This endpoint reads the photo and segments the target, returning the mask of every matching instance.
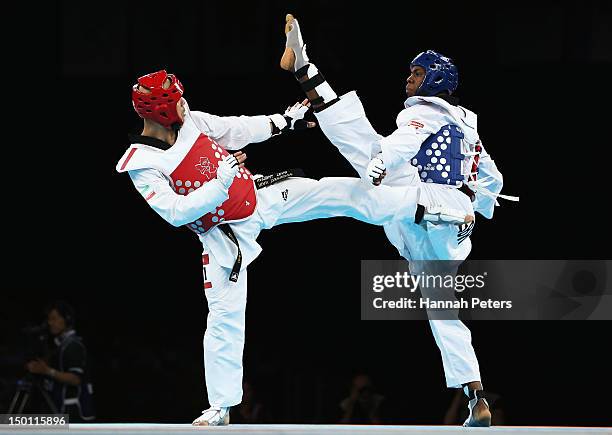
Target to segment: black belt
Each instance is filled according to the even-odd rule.
[[[304,177],[304,173],[302,169],[297,168],[283,171],[273,174],[261,177],[254,180],[256,188],[259,189],[267,187],[273,184],[277,183],[290,177]],[[231,228],[229,224],[222,224],[217,227],[236,245],[238,252],[228,280],[232,282],[237,282],[241,268],[242,259],[242,255],[238,240]]]
[[[237,282],[239,276],[242,260],[242,255],[238,240],[231,228],[228,224],[222,224],[217,226],[236,246],[238,250],[237,256],[231,271],[230,275],[229,280],[233,282]]]

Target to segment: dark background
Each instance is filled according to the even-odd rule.
[[[438,2],[300,2],[96,3],[63,1],[54,10],[25,12],[22,30],[9,36],[4,57],[14,61],[4,80],[18,97],[4,103],[12,115],[5,119],[5,188],[11,193],[3,207],[5,258],[3,296],[0,308],[0,348],[3,358],[0,404],[6,403],[12,379],[23,373],[12,353],[20,341],[19,328],[42,321],[42,307],[58,297],[76,306],[79,331],[92,353],[99,421],[188,422],[207,406],[203,380],[201,343],[207,311],[202,285],[199,241],[190,231],[172,228],[147,207],[126,177],[113,170],[128,144],[126,133],[140,131],[141,122],[131,108],[130,89],[137,76],[165,68],[181,77],[191,108],[221,115],[273,114],[303,97],[294,79],[277,65],[284,47],[284,13],[293,12],[300,20],[309,55],[339,94],[356,89],[376,130],[385,135],[393,131],[403,100],[410,59],[430,47],[453,58],[460,70],[460,103],[479,114],[479,133],[505,177],[504,192],[521,196],[520,204],[503,202],[492,221],[480,219],[473,235],[472,259],[608,259],[610,128],[609,90],[612,73],[611,15],[604,2],[581,2],[571,7],[559,2],[499,2],[497,6]],[[277,227],[258,238],[265,251],[250,267],[244,376],[252,382],[271,422],[337,422],[339,401],[346,396],[352,375],[365,370],[389,403],[389,423],[439,424],[451,397],[444,384],[441,360],[427,322],[364,322],[359,319],[359,260],[398,258],[381,229],[345,218]],[[609,322],[587,322],[472,322],[471,329],[486,389],[502,394],[508,425],[610,425]],[[247,148],[249,169],[262,173],[299,166],[311,177],[355,175],[350,167],[318,130],[281,136]]]

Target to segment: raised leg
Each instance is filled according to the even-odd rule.
[[[413,222],[416,211],[419,193],[419,188],[414,186],[398,187],[380,186],[376,187],[369,185],[357,178],[331,177],[318,180],[303,178],[291,178],[273,186],[283,191],[283,208],[275,224],[309,221],[315,219],[334,217],[350,217],[370,224],[383,225],[395,221],[409,220]]]

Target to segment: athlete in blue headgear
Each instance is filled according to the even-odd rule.
[[[450,58],[444,56],[432,50],[428,50],[417,55],[411,63],[411,75],[408,80],[410,87],[406,89],[409,96],[417,95],[424,96],[438,96],[451,95],[456,89],[458,85],[458,74],[457,69]],[[421,84],[415,86],[419,80]],[[414,88],[414,93],[411,92]]]
[[[494,162],[484,150],[476,129],[476,114],[458,105],[454,93],[458,85],[458,72],[451,59],[431,50],[421,53],[410,63],[410,75],[407,80],[405,108],[397,115],[397,130],[384,138],[373,129],[355,92],[338,97],[314,64],[309,61],[297,20],[288,14],[285,30],[287,41],[280,67],[294,73],[311,103],[322,130],[366,182],[375,186],[384,183],[391,186],[420,185],[420,203],[428,205],[420,222],[395,222],[384,227],[386,235],[402,256],[409,261],[412,274],[439,274],[440,261],[436,265],[433,260],[456,260],[445,275],[456,273],[456,266],[468,256],[471,249],[470,235],[474,226],[475,211],[490,219],[501,190],[503,179]],[[483,392],[478,362],[472,345],[470,332],[453,311],[438,318],[434,312],[428,312],[434,337],[441,353],[448,388],[462,388],[469,399],[469,415],[464,426],[490,426],[491,413]],[[438,295],[439,289],[421,289],[423,296]]]

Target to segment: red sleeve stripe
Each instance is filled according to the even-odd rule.
[[[204,288],[207,289],[212,288],[212,283],[210,282],[205,282],[204,284]]]
[[[120,169],[121,170],[123,171],[130,160],[133,156],[137,149],[138,148],[132,148],[126,159],[122,165]]]
[[[209,263],[209,256],[208,254],[204,254],[203,256],[202,254],[202,264],[204,265],[208,265]]]
[[[146,200],[147,201],[148,201],[155,196],[156,192],[154,191],[152,192],[145,198]]]

